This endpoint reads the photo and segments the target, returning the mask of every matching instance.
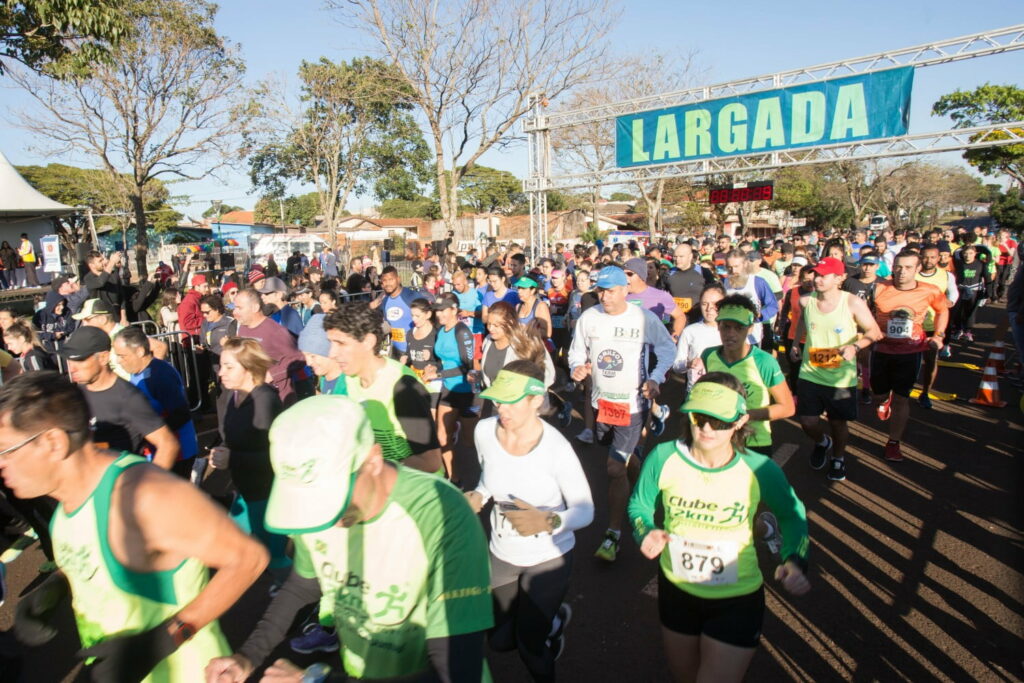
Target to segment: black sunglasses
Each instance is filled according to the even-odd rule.
[[[728,430],[733,427],[734,422],[721,420],[712,416],[701,413],[691,412],[689,414],[691,423],[695,425],[698,429],[702,429],[709,424],[713,430],[720,431]]]

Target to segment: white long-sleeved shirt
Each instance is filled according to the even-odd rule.
[[[587,309],[578,320],[568,354],[569,371],[591,362],[592,402],[596,408],[599,399],[628,404],[631,413],[637,412],[639,391],[644,381],[649,378],[659,384],[663,383],[675,357],[676,351],[675,344],[662,322],[652,313],[638,306],[630,305],[619,315],[610,315],[599,305]],[[655,367],[648,373],[648,350],[654,353]]]
[[[499,560],[519,566],[533,566],[562,556],[575,546],[574,530],[588,526],[593,521],[594,507],[590,487],[572,445],[551,425],[543,421],[543,434],[537,445],[526,455],[511,455],[502,447],[497,437],[498,417],[480,420],[473,433],[481,468],[480,481],[476,489],[485,503],[493,497],[495,501],[491,514],[490,550]],[[516,498],[540,509],[557,512],[563,522],[554,534],[543,533],[526,537],[520,535],[503,514],[498,503],[515,503]]]
[[[679,339],[673,367],[677,373],[687,372],[688,388],[692,388],[694,383],[706,372],[702,369],[696,369],[690,368],[690,363],[699,358],[707,348],[721,345],[721,337],[716,323],[707,323],[702,320],[685,328]]]

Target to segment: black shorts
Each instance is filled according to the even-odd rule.
[[[663,627],[676,633],[693,636],[705,635],[715,640],[739,647],[752,648],[757,646],[761,632],[765,609],[764,586],[749,594],[730,598],[712,599],[696,597],[678,588],[659,569],[658,576],[658,600],[659,617]]]
[[[858,415],[858,407],[856,397],[856,387],[833,387],[823,385],[801,378],[797,382],[797,415],[801,417],[817,417],[824,413],[832,420],[842,420],[847,421],[856,420]]]
[[[439,405],[444,405],[449,406],[457,410],[461,413],[467,410],[472,406],[474,394],[470,392],[455,392],[451,391],[446,387],[442,386],[438,401]]]
[[[626,426],[619,426],[596,422],[596,441],[610,445],[609,457],[623,464],[628,463],[630,457],[634,452],[641,439],[643,428],[646,423],[649,410],[645,408],[639,412],[630,414],[630,424]]]
[[[906,354],[891,354],[873,351],[871,357],[871,392],[876,395],[884,395],[890,392],[900,396],[909,397],[919,374],[922,360],[922,352]]]

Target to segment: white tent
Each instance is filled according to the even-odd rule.
[[[41,254],[40,238],[44,235],[56,233],[52,218],[72,214],[76,209],[53,200],[40,193],[25,180],[2,153],[0,153],[0,240],[6,241],[16,249],[20,240],[20,234],[25,233],[34,244],[37,254]],[[40,267],[38,274],[41,281],[49,280]]]

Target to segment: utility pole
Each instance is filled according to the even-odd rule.
[[[284,211],[283,204],[283,200],[279,198],[278,201],[279,205],[280,219],[280,223],[283,229],[285,223]]]

